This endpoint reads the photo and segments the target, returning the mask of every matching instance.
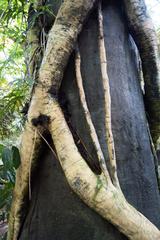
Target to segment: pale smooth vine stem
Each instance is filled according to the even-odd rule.
[[[57,160],[57,156],[55,152],[51,146],[48,142],[43,136],[40,132],[39,130],[38,133],[40,136],[45,142],[55,157]]]
[[[31,153],[30,157],[29,166],[29,177],[28,186],[29,196],[29,200],[31,200],[31,166],[32,168],[31,164],[32,166],[31,162],[32,164],[32,159],[34,152],[36,140],[37,134],[37,129],[35,129],[34,136],[34,140]]]
[[[107,169],[103,153],[101,149],[101,148],[94,125],[93,124],[91,116],[87,103],[83,86],[83,81],[81,73],[81,58],[79,49],[77,44],[75,59],[75,63],[76,79],[77,84],[79,92],[79,95],[81,103],[85,116],[89,130],[92,141],[96,151],[100,166],[101,169],[103,173],[107,180],[107,181],[110,179],[108,170]]]
[[[110,174],[112,181],[115,186],[120,188],[119,182],[117,174],[117,169],[116,158],[114,142],[112,130],[111,119],[111,99],[110,90],[109,79],[107,71],[107,61],[105,45],[104,38],[103,19],[102,8],[101,1],[99,1],[98,8],[98,13],[99,33],[99,50],[100,62],[102,81],[104,91],[105,111],[105,122],[106,134],[106,138],[108,149],[109,158],[110,168]]]

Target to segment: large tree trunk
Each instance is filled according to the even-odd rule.
[[[103,4],[104,27],[106,51],[108,63],[108,72],[111,90],[112,116],[112,125],[117,161],[119,181],[123,192],[127,200],[138,210],[142,213],[155,225],[160,229],[160,200],[155,170],[154,158],[152,152],[150,143],[141,87],[140,84],[138,59],[135,45],[129,33],[122,6],[120,1],[113,0]],[[45,143],[43,151],[39,158],[38,164],[31,183],[32,193],[32,197],[29,203],[26,216],[21,228],[19,240],[23,240],[27,239],[32,240],[91,240],[117,240],[128,239],[117,230],[117,229],[88,207],[73,193],[68,184],[58,161]],[[98,30],[97,11],[94,11],[90,16],[79,37],[79,45],[82,63],[81,68],[85,92],[88,105],[105,159],[108,165],[108,153],[105,136],[104,98],[101,77],[98,42]],[[74,54],[71,55],[62,83],[60,91],[60,99],[67,121],[74,136],[80,138],[79,150],[95,173],[100,172],[97,156],[90,137],[79,96],[78,89],[75,78],[75,69]],[[52,142],[48,135],[47,139],[52,146]]]

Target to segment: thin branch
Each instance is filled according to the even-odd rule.
[[[75,61],[76,79],[79,92],[80,99],[82,107],[84,112],[88,127],[89,127],[90,135],[96,151],[100,166],[102,171],[106,178],[107,180],[109,177],[109,173],[107,169],[103,153],[101,149],[95,128],[92,122],[91,116],[87,104],[84,90],[83,86],[83,82],[81,72],[81,58],[78,46],[77,45]]]
[[[107,61],[105,45],[104,39],[103,24],[103,18],[101,6],[101,2],[99,2],[98,8],[98,12],[99,32],[99,46],[100,62],[102,78],[102,82],[104,90],[105,108],[105,122],[107,143],[109,156],[110,166],[110,174],[114,185],[118,187],[119,187],[119,181],[117,175],[116,155],[115,154],[114,140],[113,138],[111,122],[111,102],[110,91],[109,80],[107,72]]]
[[[32,148],[30,156],[29,165],[29,178],[28,182],[29,194],[29,200],[31,200],[31,175],[32,161],[33,156],[34,152],[36,139],[37,135],[37,129],[35,129],[34,137],[33,142]]]
[[[38,133],[40,136],[45,142],[53,154],[56,159],[58,159],[58,158],[55,152],[51,146],[48,142],[43,136],[40,132],[39,130]]]

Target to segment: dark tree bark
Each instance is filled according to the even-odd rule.
[[[139,70],[139,66],[136,48],[129,31],[121,1],[113,0],[103,4],[104,29],[105,37],[106,51],[108,62],[108,73],[110,81],[112,106],[112,126],[114,138],[118,169],[118,176],[122,190],[127,200],[142,213],[153,223],[160,229],[160,220],[159,216],[160,206],[160,200],[155,170],[154,158],[152,152],[147,127],[147,123],[143,100],[143,94],[140,85]],[[21,228],[19,240],[23,240],[27,239],[32,240],[95,240],[117,240],[128,239],[117,231],[117,229],[88,207],[73,193],[68,184],[57,159],[53,155],[45,142],[43,152],[40,156],[37,167],[32,180],[32,198],[28,205],[27,214]],[[87,101],[91,114],[105,158],[108,163],[108,155],[105,137],[104,122],[104,99],[101,79],[98,44],[98,30],[97,11],[95,10],[90,16],[83,28],[78,40],[82,61],[81,69]],[[88,163],[96,173],[100,172],[94,147],[87,131],[86,123],[80,102],[78,90],[75,78],[75,73],[74,52],[69,61],[62,83],[59,97],[67,120],[76,140],[77,134],[81,140],[79,144],[79,149],[84,156]],[[47,140],[52,144],[49,135]]]

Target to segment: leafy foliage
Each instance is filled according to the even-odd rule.
[[[22,124],[21,120],[22,116],[20,112],[28,95],[27,94],[31,84],[31,80],[26,79],[25,76],[26,69],[24,57],[24,50],[26,34],[27,15],[29,2],[25,0],[1,0],[0,3],[0,67],[0,138],[3,139],[12,135],[16,133],[18,129],[21,129]]]
[[[1,212],[0,216],[0,220],[6,219],[9,216],[7,216],[10,206],[12,198],[12,194],[13,188],[15,184],[15,170],[19,167],[20,163],[20,156],[18,148],[15,146],[10,147],[10,148],[4,145],[0,144],[0,208]]]
[[[52,5],[48,4],[45,0],[41,0],[37,6],[37,10],[31,14],[31,20],[28,16],[29,5],[30,6],[34,4],[35,0],[1,0],[0,3],[0,70],[0,138],[2,139],[9,138],[11,135],[18,134],[21,130],[23,124],[23,120],[22,116],[21,111],[25,104],[25,102],[29,102],[29,90],[33,84],[33,80],[28,78],[26,72],[26,67],[24,55],[24,51],[26,47],[26,34],[27,24],[29,24],[29,28],[33,28],[34,24],[38,24],[41,29],[42,27],[44,33],[43,25],[45,25],[45,16],[50,16],[55,17],[53,12]],[[44,34],[41,34],[43,39]],[[61,0],[54,0],[59,1]]]
[[[0,76],[5,80],[10,80],[9,77],[10,75],[16,77],[17,75],[22,76],[24,72],[25,66],[24,62],[22,61],[23,53],[22,45],[24,44],[26,27],[27,15],[27,5],[25,0],[11,0],[7,1],[5,0],[1,0],[0,3],[0,34],[1,38],[0,43],[0,48],[2,59],[0,63]]]
[[[0,134],[2,138],[8,136],[17,134],[21,128],[23,124],[23,120],[21,112],[24,102],[27,98],[26,96],[28,95],[29,83],[22,80],[16,79],[15,81],[8,83],[5,87],[0,89]]]
[[[9,210],[11,205],[13,189],[15,184],[15,170],[19,167],[20,163],[20,156],[18,148],[15,146],[10,147],[10,148],[5,146],[5,145],[0,144],[0,222],[2,222],[6,221],[7,218],[8,220]],[[6,240],[6,234],[3,235],[5,236],[0,236],[0,239]]]

